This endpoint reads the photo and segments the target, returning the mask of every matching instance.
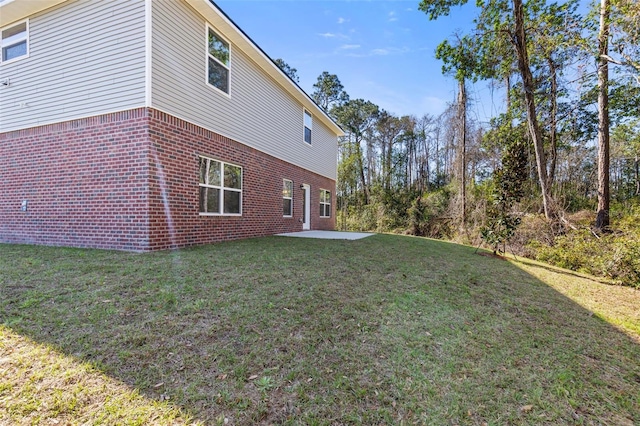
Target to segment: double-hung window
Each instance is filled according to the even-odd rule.
[[[292,217],[293,209],[293,183],[291,180],[283,179],[283,217]]]
[[[242,167],[204,157],[200,157],[199,172],[199,208],[200,214],[207,215],[241,215],[242,211]]]
[[[28,56],[29,50],[28,39],[29,26],[27,21],[22,22],[2,29],[0,32],[1,62],[7,62]]]
[[[304,140],[306,143],[311,144],[312,122],[312,116],[308,111],[304,110]]]
[[[209,27],[207,27],[207,79],[208,83],[224,93],[229,94],[230,78],[230,48],[227,42]]]
[[[320,217],[327,218],[331,216],[331,192],[327,190],[321,189],[320,192],[320,209],[319,213]]]

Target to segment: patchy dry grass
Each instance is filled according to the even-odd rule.
[[[0,424],[31,424],[43,419],[74,423],[132,424],[192,422],[242,424],[449,424],[470,425],[591,424],[632,425],[640,422],[640,348],[638,343],[640,291],[608,286],[541,267],[475,255],[472,248],[416,238],[380,235],[357,241],[314,240],[276,237],[239,241],[172,252],[137,254],[103,251],[0,245],[0,398]]]
[[[0,326],[0,413],[0,424],[123,424],[136,425],[159,424],[173,425],[189,423],[189,418],[166,402],[158,402],[141,396],[138,391],[130,388],[114,379],[107,377],[88,364],[59,353],[51,348],[28,339]]]

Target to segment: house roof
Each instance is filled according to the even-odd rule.
[[[1,28],[13,22],[23,19],[36,13],[67,1],[67,0],[16,0],[0,0],[0,28]]]
[[[238,47],[246,54],[268,75],[290,94],[326,126],[339,136],[343,136],[344,132],[336,122],[321,108],[315,102],[302,88],[280,69],[270,57],[237,25],[217,6],[213,0],[184,0],[189,4],[209,22],[220,31],[224,33],[225,37]],[[44,10],[69,0],[0,0],[0,28]]]

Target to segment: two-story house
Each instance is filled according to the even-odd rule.
[[[311,229],[333,229],[335,224],[335,195],[337,139],[343,133],[339,126],[230,19],[211,0],[0,0],[0,242],[122,249],[140,251],[173,248],[232,239]]]

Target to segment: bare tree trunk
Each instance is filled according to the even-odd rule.
[[[557,103],[558,92],[557,73],[557,67],[551,58],[547,58],[551,74],[551,91],[550,95],[551,99],[550,126],[549,134],[550,132],[549,163],[548,186],[550,191],[553,186],[555,179],[557,159],[557,112],[558,108]]]
[[[505,80],[506,100],[506,111],[508,112],[510,111],[511,101],[511,84],[510,77],[508,74],[505,76]]]
[[[463,229],[465,228],[466,218],[466,97],[465,80],[463,79],[459,81],[458,105],[459,123],[459,140],[460,144],[459,167],[460,191],[461,221],[461,225]]]
[[[598,48],[599,52],[598,61],[598,117],[599,121],[598,130],[598,203],[596,220],[595,225],[596,229],[602,230],[609,226],[610,222],[609,214],[610,204],[610,193],[609,180],[610,162],[609,131],[608,84],[608,61],[606,57],[608,53],[609,21],[609,0],[601,0],[600,13],[600,26],[598,38]]]
[[[368,206],[370,197],[367,182],[365,175],[363,156],[361,146],[361,142],[356,135],[356,152],[358,163],[359,168],[359,172],[363,188],[364,198],[364,204]]]
[[[635,187],[636,185],[635,192],[635,196],[640,196],[640,158],[637,154],[634,159],[635,177]]]
[[[548,179],[546,159],[544,148],[543,140],[537,117],[535,100],[534,95],[534,83],[530,67],[527,49],[525,26],[524,25],[524,13],[522,0],[513,0],[514,12],[515,32],[513,40],[518,59],[518,66],[521,76],[523,84],[529,132],[535,149],[538,176],[542,194],[545,217],[548,219],[556,219],[556,214],[550,191],[548,184]]]

